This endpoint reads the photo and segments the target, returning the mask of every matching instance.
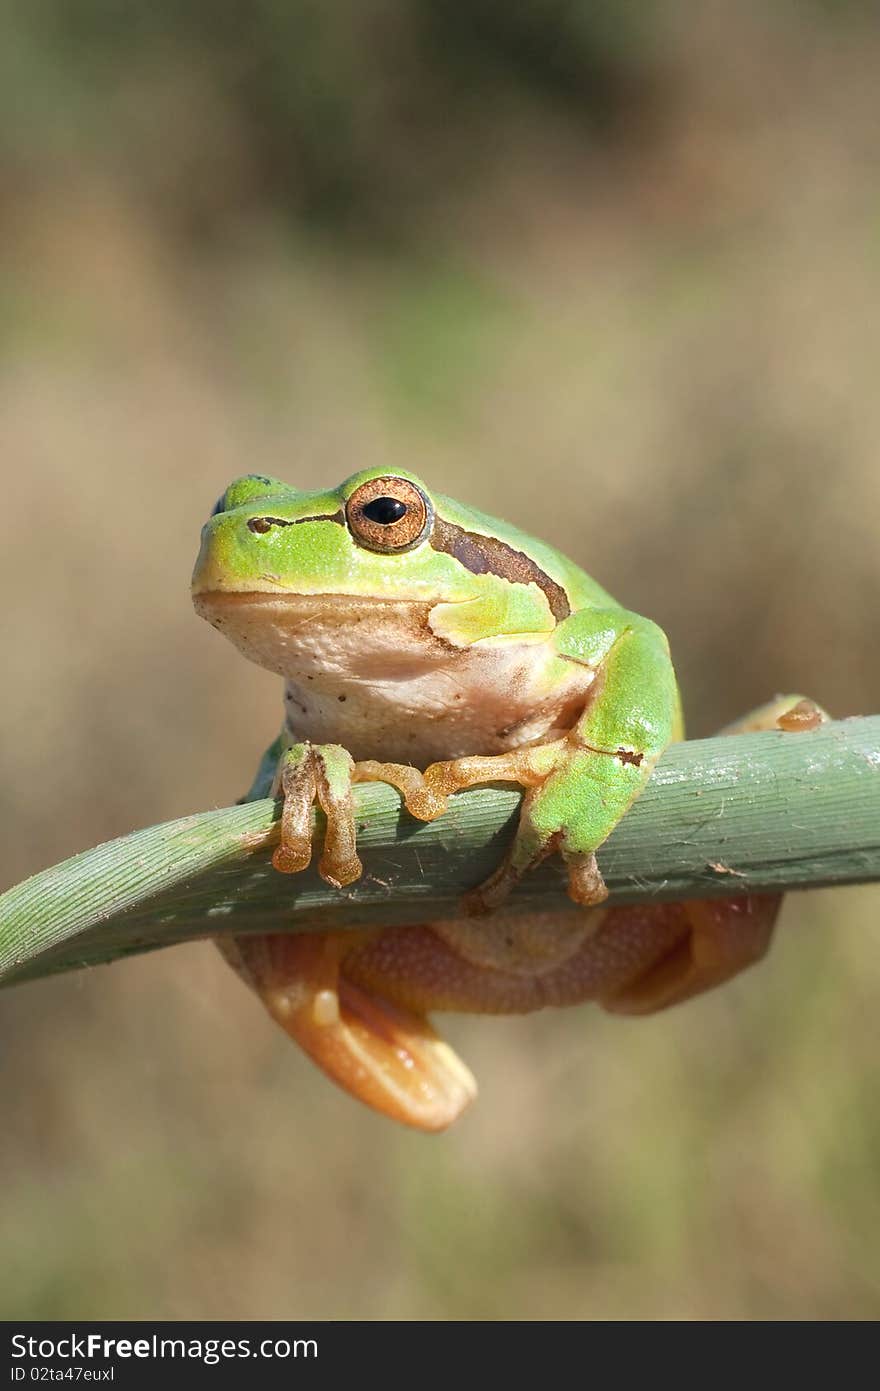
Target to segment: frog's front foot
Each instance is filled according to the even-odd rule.
[[[627,766],[615,756],[579,746],[572,738],[564,738],[497,756],[469,756],[430,765],[422,774],[416,769],[376,763],[356,765],[355,780],[380,778],[397,786],[404,797],[407,810],[419,819],[432,820],[444,811],[449,795],[465,788],[497,782],[514,782],[525,789],[517,832],[508,853],[490,877],[463,897],[463,908],[468,915],[486,914],[500,905],[523,875],[555,851],[561,855],[567,871],[569,897],[582,906],[595,907],[607,898],[607,890],[594,854],[611,829],[609,807],[615,820],[620,814],[621,783],[627,805],[646,777],[641,758]]]
[[[273,855],[272,864],[280,872],[291,873],[306,869],[312,857],[312,810],[316,800],[326,817],[324,848],[318,870],[326,881],[337,888],[350,884],[362,875],[362,865],[356,851],[356,833],[351,785],[354,763],[348,752],[339,745],[314,745],[305,742],[293,745],[282,754],[275,777],[273,795],[283,795],[280,842]]]
[[[444,812],[447,797],[432,787],[420,771],[408,765],[372,762],[356,762],[341,745],[303,742],[290,746],[279,759],[270,795],[283,797],[279,844],[272,857],[273,866],[283,873],[296,873],[308,867],[312,857],[312,811],[316,802],[326,817],[324,845],[318,868],[325,881],[339,889],[359,879],[364,870],[356,849],[356,828],[352,790],[353,782],[385,781],[402,791],[408,810],[419,819],[429,821]]]
[[[338,745],[295,744],[281,756],[273,789],[284,796],[280,843],[272,858],[275,869],[294,873],[309,866],[312,850],[312,807],[316,801],[327,817],[324,849],[318,868],[324,880],[341,888],[361,877],[362,865],[357,853],[352,784],[381,781],[398,788],[408,812],[421,821],[433,821],[445,811],[450,794],[469,787],[497,782],[516,783],[525,789],[517,832],[509,851],[491,876],[463,898],[464,912],[475,916],[497,908],[522,876],[557,851],[567,870],[569,896],[582,907],[593,907],[605,901],[607,891],[594,854],[642,786],[653,762],[628,750],[605,751],[584,746],[571,736],[495,756],[467,756],[431,765],[423,772],[413,766],[368,760],[354,763],[347,751]]]
[[[567,853],[559,843],[560,837],[550,837],[538,854],[531,857],[524,866],[517,863],[516,843],[491,875],[481,884],[464,895],[462,899],[462,908],[467,916],[481,916],[491,912],[503,904],[509,894],[521,878],[525,869],[532,868],[556,850],[561,850],[567,873],[569,897],[581,906],[596,907],[607,899],[609,893],[594,853],[583,854]]]

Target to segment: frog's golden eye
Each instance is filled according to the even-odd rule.
[[[433,511],[426,495],[411,481],[393,476],[384,476],[367,481],[355,490],[346,504],[346,519],[352,535],[364,547],[380,552],[393,552],[411,549],[427,536],[433,520]]]

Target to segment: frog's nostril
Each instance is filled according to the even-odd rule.
[[[248,520],[247,526],[250,531],[259,534],[264,534],[271,530],[275,526],[285,527],[294,524],[289,520],[271,516],[252,518]]]

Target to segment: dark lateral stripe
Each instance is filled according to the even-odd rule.
[[[345,522],[344,511],[341,509],[333,514],[321,514],[313,516],[296,519],[296,524],[307,522],[328,521],[344,526]]]
[[[558,623],[570,615],[571,609],[564,589],[554,581],[529,557],[500,540],[468,531],[437,516],[435,520],[430,542],[433,549],[451,554],[466,568],[476,574],[492,573],[513,583],[538,585],[545,595],[552,613]]]
[[[340,510],[333,514],[321,514],[292,519],[279,518],[271,515],[261,516],[250,520],[264,522],[276,526],[287,526],[322,521],[330,521],[341,525],[345,525],[344,511]]]

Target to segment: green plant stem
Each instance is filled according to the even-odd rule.
[[[0,982],[8,984],[193,939],[225,934],[412,923],[455,914],[458,895],[490,873],[508,843],[519,802],[518,791],[491,787],[458,794],[436,823],[417,823],[402,808],[398,795],[386,785],[364,785],[355,790],[364,878],[344,891],[333,890],[312,869],[297,876],[283,876],[270,867],[271,846],[277,841],[279,806],[266,800],[198,814],[139,831],[41,872],[0,896]],[[880,879],[880,716],[831,723],[810,734],[766,733],[688,742],[668,749],[647,788],[598,854],[612,903],[723,896],[856,883]],[[560,867],[554,859],[526,879],[509,902],[516,909],[578,910],[566,899]]]

